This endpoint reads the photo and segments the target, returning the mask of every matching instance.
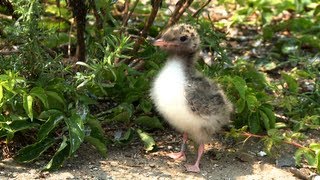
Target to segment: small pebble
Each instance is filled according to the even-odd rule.
[[[151,168],[154,168],[156,165],[153,163],[149,165]]]
[[[173,147],[169,145],[167,148],[169,150],[173,149]]]
[[[259,155],[257,156],[263,157],[267,155],[267,153],[263,151],[261,151],[257,153]]]

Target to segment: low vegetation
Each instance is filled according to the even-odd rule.
[[[199,70],[222,84],[229,98],[235,105],[236,110],[232,126],[226,135],[242,139],[251,137],[260,138],[265,142],[265,151],[271,154],[276,147],[286,143],[296,147],[295,157],[297,166],[307,163],[313,171],[320,172],[320,147],[319,138],[311,138],[310,134],[319,134],[320,126],[320,26],[320,6],[317,0],[295,0],[247,1],[221,0],[210,2],[182,0],[175,5],[159,0],[145,1],[116,1],[106,0],[88,1],[64,0],[52,1],[3,0],[0,4],[0,112],[0,138],[4,156],[13,156],[19,162],[32,162],[46,153],[53,154],[44,169],[55,170],[62,166],[65,160],[75,153],[82,143],[87,142],[93,145],[102,155],[106,156],[109,144],[126,145],[134,138],[140,138],[145,145],[146,152],[154,150],[156,143],[148,132],[165,129],[163,121],[155,112],[148,95],[151,81],[162,65],[166,56],[151,45],[149,39],[155,38],[163,28],[178,22],[185,22],[197,26],[202,39],[202,59],[209,59],[209,63],[201,60],[197,65]],[[223,9],[227,14],[220,17],[211,11],[215,8]],[[168,12],[168,6],[176,10]]]

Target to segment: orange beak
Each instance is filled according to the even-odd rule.
[[[155,40],[153,43],[154,46],[163,47],[163,46],[169,44],[167,42],[160,38],[160,39]]]
[[[170,42],[166,41],[161,38],[159,39],[158,39],[155,41],[153,43],[154,46],[157,46],[161,48],[175,48],[179,47],[179,44],[178,44],[174,42]]]

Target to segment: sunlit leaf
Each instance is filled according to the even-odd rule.
[[[3,96],[3,88],[1,84],[0,85],[0,103],[1,103]]]
[[[82,143],[84,139],[85,134],[84,133],[84,129],[83,120],[81,119],[79,115],[78,115],[73,112],[71,117],[67,118],[63,118],[66,123],[68,127],[70,144],[70,154],[72,154],[79,148]]]
[[[50,116],[49,119],[43,124],[42,124],[39,130],[37,137],[38,141],[43,139],[47,137],[50,132],[59,124],[64,117],[62,114],[56,114],[58,115]]]
[[[44,89],[40,87],[35,87],[31,89],[30,94],[31,96],[39,98],[45,107],[45,108],[49,108],[48,99]]]
[[[33,103],[33,99],[31,95],[25,94],[24,93],[23,100],[23,106],[25,110],[25,111],[30,119],[31,119],[32,122],[33,119],[33,109],[32,107]]]
[[[60,145],[59,149],[57,150],[52,158],[49,162],[44,168],[44,170],[56,170],[62,166],[65,161],[65,160],[69,158],[70,146],[70,142],[68,142],[66,137],[64,136],[63,135],[63,140],[61,144]]]
[[[154,149],[156,145],[154,140],[151,136],[139,129],[137,129],[137,132],[140,138],[143,142],[145,147],[145,149],[147,152],[152,150]]]

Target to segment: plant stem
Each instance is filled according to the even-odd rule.
[[[244,132],[239,135],[247,137],[251,138],[249,137],[261,138],[261,139],[269,136],[265,135],[258,135],[247,132]],[[296,142],[292,141],[284,140],[283,142],[287,144],[293,145],[294,146],[298,148],[309,148],[307,147],[306,147]]]

